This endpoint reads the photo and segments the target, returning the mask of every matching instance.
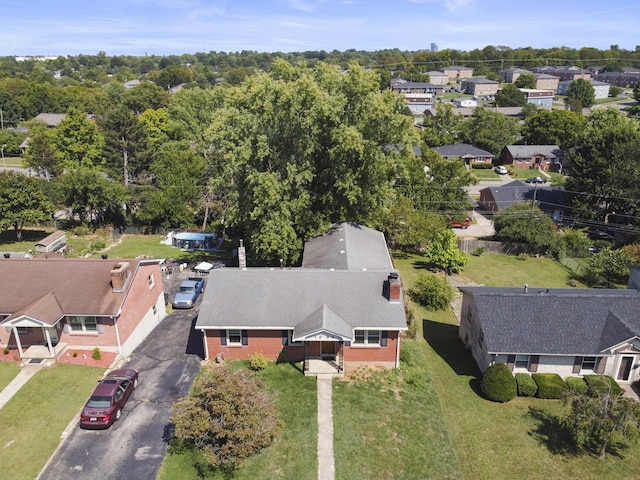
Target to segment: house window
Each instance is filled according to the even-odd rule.
[[[17,329],[18,334],[27,334],[30,332],[30,328],[28,327],[16,327]]]
[[[155,304],[152,307],[152,309],[154,316],[157,316],[157,308]]]
[[[240,329],[229,329],[227,332],[227,345],[242,345],[242,334]]]
[[[584,370],[591,370],[591,371],[595,370],[596,365],[597,361],[597,357],[583,357],[581,369]]]
[[[72,333],[98,332],[96,317],[86,317],[72,316],[68,318],[68,324],[70,329]]]
[[[153,274],[150,274],[148,278],[149,288],[152,289],[155,285],[154,277]]]
[[[530,358],[529,355],[516,355],[514,367],[517,368],[528,369],[529,367],[529,362]]]
[[[356,330],[354,333],[354,345],[380,345],[381,331],[377,330]]]

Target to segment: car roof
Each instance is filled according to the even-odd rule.
[[[121,382],[121,379],[107,378],[102,380],[94,390],[92,396],[112,396],[115,392]]]

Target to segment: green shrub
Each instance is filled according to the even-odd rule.
[[[538,388],[537,397],[545,399],[561,399],[567,389],[567,385],[558,374],[552,373],[534,373],[532,376]]]
[[[409,307],[405,308],[408,328],[406,336],[411,339],[416,339],[418,332],[418,323],[416,322],[414,312]]]
[[[101,352],[99,348],[97,347],[95,347],[92,352],[92,358],[95,360],[101,360]]]
[[[106,248],[106,242],[103,240],[97,240],[91,244],[90,249],[93,251],[97,251],[102,250]]]
[[[472,254],[472,255],[477,256],[481,256],[482,254],[486,252],[487,248],[484,246],[480,246],[476,248]]]
[[[78,236],[85,236],[89,234],[90,233],[90,229],[86,226],[85,225],[81,225],[76,227],[72,230],[72,234]]]
[[[409,290],[409,296],[417,303],[429,310],[443,310],[448,307],[453,298],[454,292],[453,288],[449,285],[446,279],[442,279],[432,274],[425,273],[418,278],[413,288]]]
[[[268,366],[269,360],[264,354],[260,352],[256,352],[250,356],[250,368],[255,371],[264,370]]]
[[[586,383],[583,378],[579,377],[568,377],[565,381],[567,385],[568,390],[581,394],[587,393],[588,387]]]
[[[6,355],[9,354],[10,350],[8,347],[4,347],[3,353]]]
[[[481,382],[481,387],[486,397],[490,400],[498,402],[506,402],[511,400],[517,396],[517,388],[516,381],[514,377],[506,364],[502,363],[495,363],[487,368],[483,374]]]
[[[524,373],[516,373],[515,378],[517,386],[517,390],[518,396],[527,397],[533,397],[537,393],[538,387],[533,379],[530,374]]]
[[[584,375],[584,380],[588,388],[588,392],[590,395],[605,394],[610,393],[614,395],[619,395],[623,393],[622,389],[615,380],[611,376],[594,374],[592,375]]]

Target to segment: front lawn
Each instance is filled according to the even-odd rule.
[[[16,377],[20,370],[20,369],[15,362],[6,362],[2,361],[4,362],[0,362],[0,392],[7,385]]]
[[[0,467],[7,478],[24,479],[34,479],[58,446],[62,432],[80,411],[104,370],[99,368],[71,365],[55,364],[54,366],[41,369],[22,387],[0,411],[0,443],[3,447],[0,451]]]
[[[457,321],[452,311],[429,312],[410,302],[411,307],[419,321],[419,348],[424,351],[426,365],[443,412],[445,426],[462,470],[460,478],[479,479],[510,479],[515,478],[538,479],[558,478],[574,480],[636,478],[640,467],[640,448],[636,446],[620,451],[620,457],[610,455],[603,461],[591,456],[576,454],[566,447],[566,443],[559,437],[554,418],[565,411],[561,401],[517,398],[503,405],[488,401],[480,396],[478,382],[479,372],[471,356],[457,336]],[[469,280],[490,285],[519,285],[527,277],[531,286],[565,287],[566,277],[565,268],[547,259],[529,259],[523,262],[512,257],[504,258],[499,255],[484,255],[480,257],[472,257],[470,266],[462,272]],[[400,270],[405,288],[410,289],[417,276],[416,262],[420,257],[404,256],[395,260],[395,266]],[[526,277],[534,265],[540,266],[536,271],[541,273]],[[424,478],[439,478],[430,476],[428,470]]]
[[[246,460],[232,478],[240,480],[252,480],[257,478],[313,480],[317,478],[317,437],[318,433],[317,412],[316,381],[315,377],[306,377],[293,365],[283,363],[270,365],[258,375],[266,382],[269,390],[273,392],[280,417],[286,425],[283,431],[273,444],[259,454]],[[174,480],[199,478],[213,480],[221,480],[226,478],[222,472],[208,468],[207,464],[197,452],[169,453],[166,456],[157,478],[161,480]]]

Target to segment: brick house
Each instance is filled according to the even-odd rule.
[[[559,77],[543,73],[535,73],[534,76],[536,80],[536,89],[541,90],[550,90],[555,91],[558,89],[558,85],[560,80]]]
[[[158,261],[48,258],[39,257],[30,259],[0,258],[0,292],[0,345],[14,350],[22,360],[41,359],[54,361],[68,349],[91,350],[96,347],[125,356],[131,353],[147,335],[166,315],[161,271]]]
[[[450,81],[454,81],[458,79],[471,78],[473,75],[473,69],[469,67],[461,66],[451,66],[440,69],[440,73],[441,72],[447,75]]]
[[[532,74],[531,71],[519,68],[510,68],[499,71],[499,75],[504,78],[505,83],[513,83],[523,74]]]
[[[565,155],[558,145],[508,145],[503,148],[500,157],[501,165],[510,165],[517,169],[530,169],[560,171],[565,161]]]
[[[470,78],[466,79],[461,82],[461,88],[464,93],[480,97],[488,95],[492,96],[497,94],[499,87],[499,82],[483,78],[476,77],[478,78]]]
[[[407,327],[400,278],[394,268],[382,233],[354,223],[334,224],[329,232],[306,243],[301,268],[225,268],[211,271],[195,327],[202,332],[206,358],[249,359],[252,354],[260,353],[272,360],[303,362],[306,376],[326,372],[338,374],[361,365],[372,365],[388,368],[398,367],[401,334]]]
[[[461,158],[467,166],[471,166],[475,164],[492,164],[495,156],[490,152],[476,147],[472,145],[461,143],[463,144],[457,144],[434,147],[432,148],[446,160]]]

